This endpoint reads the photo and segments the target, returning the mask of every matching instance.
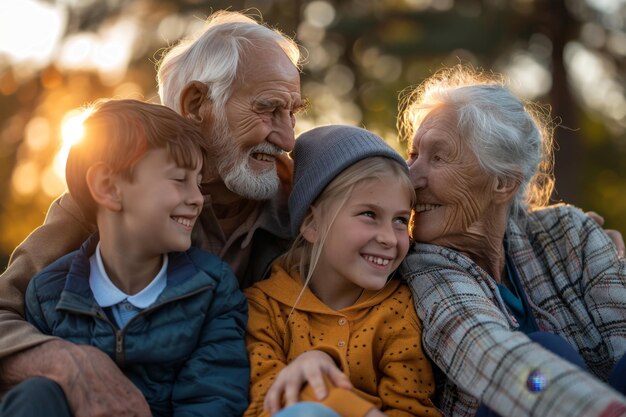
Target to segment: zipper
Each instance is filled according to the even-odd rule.
[[[76,309],[66,307],[62,307],[60,310],[79,315],[89,316],[103,321],[109,325],[115,335],[115,362],[121,368],[124,364],[124,330],[119,328],[112,322],[109,319],[100,306],[96,312]]]
[[[125,361],[124,354],[124,334],[123,330],[117,330],[116,333],[116,340],[115,359],[118,366],[123,367]]]

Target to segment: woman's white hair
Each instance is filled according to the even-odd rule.
[[[252,48],[258,48],[264,45],[278,45],[286,54],[295,66],[299,68],[300,51],[296,43],[279,31],[268,27],[239,12],[219,11],[208,17],[202,30],[188,38],[184,39],[165,53],[159,64],[157,77],[159,96],[163,104],[181,113],[180,95],[184,87],[191,81],[196,80],[208,84],[208,96],[218,108],[222,108],[230,97],[233,85],[237,77],[239,65],[247,52]]]
[[[502,79],[484,74],[468,67],[458,65],[438,72],[415,89],[403,95],[401,99],[401,115],[398,121],[398,128],[402,139],[412,140],[421,123],[432,110],[439,108],[451,110],[456,116],[456,127],[461,139],[465,141],[476,156],[483,170],[489,174],[504,179],[511,179],[519,183],[519,189],[512,202],[508,216],[516,218],[531,209],[546,206],[554,186],[552,171],[552,136],[553,124],[547,111],[532,103],[524,103],[504,87]]]

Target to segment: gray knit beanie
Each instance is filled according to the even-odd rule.
[[[303,133],[297,138],[295,147],[291,154],[294,161],[294,171],[293,188],[288,201],[291,224],[291,231],[294,237],[298,235],[300,227],[309,208],[314,201],[334,178],[345,169],[364,158],[379,156],[391,158],[397,162],[409,172],[405,160],[392,148],[376,135],[362,128],[342,125],[329,125],[315,128]]]

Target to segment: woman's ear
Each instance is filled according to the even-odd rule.
[[[494,191],[494,200],[500,203],[504,203],[508,202],[513,199],[519,188],[521,180],[520,175],[514,176],[499,176],[495,179],[493,191]]]
[[[211,114],[211,100],[207,97],[208,91],[208,85],[199,81],[190,81],[183,89],[180,95],[180,104],[182,116],[194,122],[201,123],[204,121],[204,114]]]
[[[118,184],[119,176],[113,173],[112,169],[106,163],[98,163],[88,168],[86,175],[86,182],[92,197],[99,207],[103,207],[112,211],[122,211],[122,198],[121,191]]]

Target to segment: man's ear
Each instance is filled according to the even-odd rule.
[[[98,163],[87,169],[86,178],[87,185],[94,200],[98,205],[112,211],[122,211],[122,198],[121,191],[118,185],[119,178],[106,163]]]
[[[180,95],[180,104],[182,116],[198,123],[202,123],[205,114],[212,114],[211,110],[211,100],[207,97],[208,91],[208,86],[202,82],[193,80],[186,84]]]
[[[521,182],[521,175],[517,175],[515,176],[499,176],[495,179],[493,191],[494,191],[494,199],[496,202],[503,203],[508,202],[514,197],[518,190]]]
[[[314,243],[319,237],[319,230],[318,223],[316,217],[313,213],[309,213],[305,218],[300,228],[300,232],[304,239],[310,243]]]

